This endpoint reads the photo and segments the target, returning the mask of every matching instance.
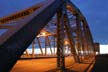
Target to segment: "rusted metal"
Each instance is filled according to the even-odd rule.
[[[64,19],[63,14],[62,10],[63,12],[62,7],[57,13],[57,68],[63,70],[65,69],[65,65],[64,52],[64,22],[63,17]]]

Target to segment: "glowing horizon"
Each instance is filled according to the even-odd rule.
[[[101,44],[100,47],[100,54],[108,54],[108,44]]]
[[[100,54],[108,54],[108,44],[102,44],[98,47],[101,47],[99,48]],[[39,48],[35,48],[35,52],[36,54],[40,54],[41,52]],[[29,48],[27,49],[29,53],[32,53],[32,48]],[[50,54],[51,54],[50,49],[51,48],[47,48],[47,53]],[[42,48],[43,52],[45,51],[45,48]],[[52,52],[54,53],[54,48],[52,48]],[[55,51],[56,53],[56,48]]]

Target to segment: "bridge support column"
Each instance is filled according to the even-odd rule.
[[[39,49],[40,47],[41,54],[43,57],[43,52],[40,41],[38,37],[36,37],[38,43]]]
[[[32,58],[35,57],[35,41],[33,41],[32,44]]]
[[[57,13],[57,68],[63,71],[65,68],[65,61],[64,56],[65,58],[64,53],[64,29],[63,16],[62,9],[60,9]]]
[[[82,56],[84,54],[83,50],[84,51],[83,39],[83,35],[81,34],[83,34],[81,28],[81,23],[79,17],[80,17],[79,14],[75,14],[76,18],[76,23],[77,29],[76,34],[77,32],[77,39],[78,43],[77,44],[78,50],[79,62],[78,60],[79,63],[82,62],[83,59]]]

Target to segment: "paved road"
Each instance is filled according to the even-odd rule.
[[[35,59],[23,60],[19,60],[16,64],[12,69],[11,72],[61,72],[57,70],[56,67],[56,58],[48,58],[46,59]],[[65,60],[66,69],[68,69],[64,72],[85,72],[85,71],[89,66],[91,62],[87,61],[84,63],[82,63],[78,64],[80,63],[75,63],[73,59],[73,57],[66,57]]]
[[[90,71],[93,72],[108,72],[108,55],[98,55],[97,57],[96,55],[96,59],[93,69]]]

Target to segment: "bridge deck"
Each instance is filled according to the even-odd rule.
[[[12,69],[11,72],[56,72],[60,71],[56,69],[56,58],[48,58],[46,59],[31,59],[23,60],[19,60],[16,64]],[[77,72],[75,71],[79,72],[83,72],[86,71],[86,72],[91,69],[92,65],[91,66],[92,60],[89,59],[89,60],[90,61],[86,60],[82,63],[78,64],[80,63],[75,63],[72,57],[67,57],[65,58],[66,64],[65,62],[66,66],[66,70],[69,72],[73,71]]]

